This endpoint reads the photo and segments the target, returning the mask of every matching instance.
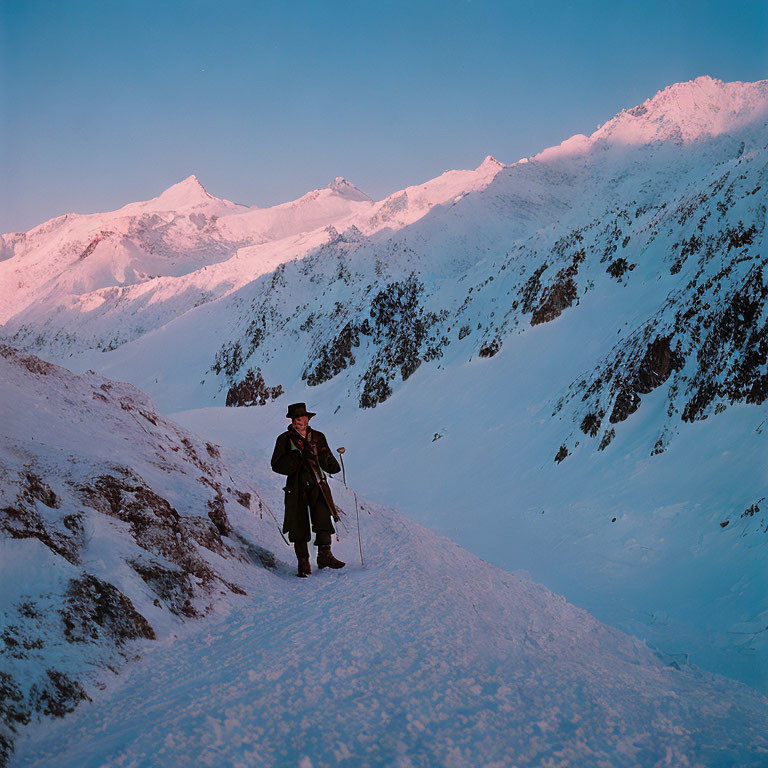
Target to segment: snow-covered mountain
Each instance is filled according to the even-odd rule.
[[[55,301],[113,286],[127,286],[168,275],[181,275],[225,258],[232,246],[218,233],[215,223],[218,218],[245,208],[209,195],[193,175],[149,201],[130,204],[112,213],[84,215],[67,214],[47,222],[27,232],[3,235],[0,247],[0,281],[13,289],[3,291],[0,319],[4,321],[31,304],[39,304],[46,296]]]
[[[474,171],[451,171],[425,184],[402,190],[377,203],[340,176],[323,189],[313,190],[297,200],[263,209],[238,205],[210,196],[193,175],[149,201],[130,204],[111,213],[84,215],[68,214],[45,223],[28,232],[3,235],[0,239],[0,320],[14,335],[14,343],[29,343],[54,355],[88,348],[107,349],[138,337],[194,307],[227,294],[279,265],[339,236],[336,228],[351,235],[396,229],[417,220],[435,206],[487,185],[504,165],[489,157]]]
[[[364,764],[541,765],[554,760],[574,765],[758,765],[768,752],[768,701],[747,687],[652,651],[639,641],[602,624],[542,586],[492,566],[392,511],[355,497],[336,482],[333,491],[345,512],[335,550],[349,561],[346,570],[296,580],[272,513],[280,504],[280,478],[164,419],[142,392],[91,373],[83,377],[4,346],[0,348],[1,526],[0,764],[73,766],[190,764],[351,766]],[[359,560],[354,511],[358,503],[366,565]],[[255,433],[251,438],[268,448],[272,433]]]
[[[341,182],[274,209],[234,209],[216,219],[216,237],[238,245],[228,258],[125,287],[37,294],[33,304],[10,317],[3,330],[17,343],[83,370],[89,367],[147,390],[164,412],[218,441],[239,446],[266,461],[252,434],[271,433],[281,425],[286,401],[304,400],[330,420],[349,447],[357,487],[509,569],[522,568],[604,621],[768,691],[768,588],[765,550],[768,461],[764,447],[768,391],[765,228],[768,181],[768,82],[730,83],[700,78],[671,86],[595,130],[508,166],[489,158],[475,171],[454,171],[375,203]],[[17,301],[11,271],[24,249],[0,263],[9,301]],[[225,402],[265,407],[224,411]]]

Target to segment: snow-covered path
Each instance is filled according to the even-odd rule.
[[[545,588],[490,565],[400,516],[366,503],[361,515],[367,564],[361,569],[352,528],[333,549],[349,563],[345,570],[316,572],[306,580],[296,579],[288,563],[247,588],[250,596],[204,622],[187,623],[180,639],[160,641],[103,692],[62,721],[30,727],[19,740],[13,766],[162,766],[186,764],[220,766],[431,766],[435,765],[704,766],[764,765],[768,757],[768,701],[743,685],[699,671],[668,666],[639,641],[608,627]],[[354,511],[354,499],[336,484],[337,502]],[[285,546],[277,553],[288,562],[291,553]]]

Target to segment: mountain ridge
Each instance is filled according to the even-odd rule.
[[[622,130],[628,123],[636,125],[641,117],[646,124],[655,114],[656,119],[674,123],[694,113],[703,113],[711,118],[709,123],[697,121],[697,125],[675,126],[680,129],[684,140],[689,141],[704,135],[714,135],[747,122],[768,118],[768,80],[749,82],[735,81],[725,82],[706,74],[689,81],[675,83],[664,88],[638,105],[624,109],[602,124],[588,137],[578,134],[521,161],[538,157],[563,144],[579,144],[583,138],[608,138],[629,139],[633,132]],[[156,197],[145,201],[128,203],[113,213],[138,205],[169,201],[178,207],[201,204],[210,200],[226,203],[237,208],[259,208],[233,203],[209,194],[194,173],[173,184]],[[104,214],[82,214],[69,212],[47,220],[25,232],[32,232],[36,229],[75,216],[95,216]],[[326,187],[333,190],[336,184],[348,185],[366,200],[374,200],[345,179],[339,176]],[[654,136],[650,127],[638,134],[644,141],[669,139],[670,128],[666,128],[667,136]],[[475,171],[492,164],[505,165],[489,154]],[[2,237],[22,234],[21,229],[3,233]],[[428,182],[410,186],[417,188]],[[187,196],[191,197],[191,203],[186,200]],[[311,190],[307,194],[319,191]]]

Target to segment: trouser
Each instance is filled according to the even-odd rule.
[[[306,506],[303,512],[304,518],[297,530],[291,529],[288,533],[290,542],[308,542],[311,538],[309,522],[311,519],[311,529],[315,534],[314,546],[331,545],[331,535],[335,532],[329,507],[318,485],[312,483],[305,491]]]

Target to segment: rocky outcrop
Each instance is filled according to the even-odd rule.
[[[481,347],[478,352],[478,356],[482,358],[489,358],[495,356],[500,351],[502,344],[499,339],[493,339],[491,342]]]
[[[249,369],[243,379],[229,388],[225,403],[226,407],[259,406],[265,405],[268,401],[277,399],[284,393],[281,384],[271,387],[267,386],[260,369]]]
[[[575,280],[579,270],[579,265],[586,259],[586,250],[582,247],[576,247],[584,240],[581,231],[577,230],[568,236],[558,241],[552,249],[552,255],[561,262],[571,253],[569,265],[558,272],[551,284],[541,294],[538,305],[531,315],[531,326],[551,321],[560,316],[564,310],[571,306],[577,301],[578,289]],[[539,292],[538,287],[532,286],[527,288],[529,293],[528,300],[524,301],[524,305],[529,305],[533,302],[530,294]]]
[[[0,349],[0,419],[5,431],[0,447],[0,546],[4,569],[14,568],[19,574],[0,595],[0,765],[10,756],[16,730],[39,716],[63,716],[89,695],[96,669],[118,671],[124,662],[136,656],[142,642],[153,640],[173,622],[204,617],[226,596],[246,593],[234,580],[244,578],[247,568],[277,568],[275,554],[234,532],[230,510],[249,511],[254,492],[232,487],[234,482],[217,446],[200,440],[159,415],[147,397],[129,385],[108,381],[91,373],[81,377],[5,346]]]
[[[648,451],[653,456],[665,451],[674,434],[673,421],[688,422],[709,418],[737,403],[762,404],[768,397],[768,285],[764,276],[768,261],[760,247],[765,238],[766,207],[758,195],[764,187],[765,169],[744,164],[742,174],[713,170],[711,181],[674,203],[658,208],[651,228],[644,230],[621,216],[622,244],[615,237],[607,255],[609,274],[620,261],[617,252],[628,236],[633,244],[644,240],[648,249],[661,232],[673,243],[666,262],[675,283],[659,297],[651,314],[623,335],[589,375],[572,383],[568,393],[555,404],[555,414],[570,413],[583,434],[599,438],[602,449],[608,446],[616,432],[615,427],[631,417],[641,405],[643,397],[665,385],[667,398],[666,421],[659,424],[659,436]],[[653,264],[657,272],[646,273],[646,280],[668,281],[661,264]],[[627,283],[631,270],[622,266],[620,278]],[[573,431],[567,444],[570,448],[578,434]],[[638,208],[638,224],[645,216]],[[604,425],[603,415],[607,413],[609,426]],[[631,260],[639,265],[642,259],[637,256]]]
[[[336,336],[328,344],[321,347],[319,351],[318,357],[311,367],[305,368],[302,374],[302,379],[307,381],[308,386],[315,386],[331,379],[342,371],[355,363],[353,348],[359,347],[361,331],[364,335],[370,334],[370,328],[366,325],[358,326],[348,322]]]
[[[70,642],[78,642],[82,643],[105,640],[118,646],[124,645],[127,640],[142,639],[155,639],[155,632],[145,617],[138,613],[130,600],[113,585],[87,573],[78,578],[70,580],[63,606],[60,611],[64,626],[64,636]]]
[[[12,503],[0,509],[0,530],[8,536],[15,539],[35,538],[51,550],[73,564],[79,563],[83,532],[81,521],[82,515],[74,512],[64,516],[55,522],[38,510],[38,503],[50,509],[59,509],[60,499],[38,475],[30,471],[23,471],[14,479],[7,479],[17,490]]]
[[[639,394],[648,394],[666,381],[674,370],[681,369],[684,361],[671,349],[671,336],[657,337],[648,346],[645,354],[640,362],[633,384],[633,390]]]
[[[577,296],[577,287],[573,278],[564,274],[559,274],[556,280],[548,289],[541,304],[534,311],[531,318],[531,325],[549,322],[560,316],[564,310],[573,304]]]
[[[402,381],[406,381],[419,367],[423,362],[437,359],[442,356],[442,348],[449,343],[446,336],[439,337],[432,329],[444,321],[447,314],[437,314],[426,310],[423,304],[424,284],[412,272],[406,280],[390,283],[374,296],[370,309],[370,337],[376,351],[372,356],[372,360],[361,379],[363,386],[359,401],[360,407],[368,409],[385,400],[391,393],[391,383],[399,372]]]
[[[707,331],[697,355],[697,368],[688,389],[689,398],[684,407],[682,417],[685,422],[705,418],[712,403],[717,400],[732,403],[741,401],[751,404],[762,404],[768,397],[768,313],[767,309],[768,285],[765,280],[763,270],[768,264],[768,258],[761,263],[752,267],[743,282],[732,291],[717,308],[710,308],[706,318],[701,317],[701,311],[697,312],[694,327]]]
[[[680,370],[684,362],[681,356],[673,351],[670,345],[671,337],[666,336],[654,339],[647,347],[645,353],[636,365],[634,375],[630,377],[622,377],[622,383],[618,389],[609,419],[611,424],[615,424],[625,420],[640,407],[641,399],[639,395],[649,393],[665,382],[674,370]]]

